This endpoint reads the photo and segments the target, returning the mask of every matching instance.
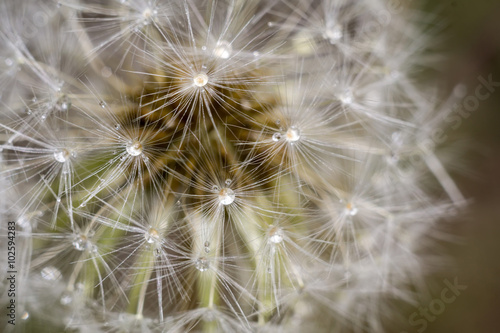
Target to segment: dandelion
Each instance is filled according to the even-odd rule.
[[[312,2],[281,0],[260,1],[120,0],[87,1],[65,0],[55,3],[26,0],[1,3],[0,41],[4,47],[0,52],[0,196],[0,216],[17,222],[20,258],[20,326],[42,321],[53,331],[212,332],[324,331],[386,332],[392,301],[413,302],[415,288],[420,287],[428,260],[421,249],[435,246],[434,225],[466,202],[440,158],[432,133],[443,127],[442,118],[452,110],[453,98],[444,99],[440,89],[422,83],[414,73],[432,64],[422,55],[431,41],[418,30],[411,10],[397,14],[376,32],[365,28],[385,6],[381,1],[320,0]],[[29,35],[21,22],[32,14],[40,19]]]

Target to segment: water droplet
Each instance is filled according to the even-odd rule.
[[[201,49],[204,51],[206,51],[207,47],[206,46],[202,46]]]
[[[132,141],[127,144],[126,149],[127,153],[132,156],[137,156],[141,154],[142,154],[143,148],[142,144],[139,141],[135,140],[136,141]]]
[[[269,232],[269,241],[272,243],[277,244],[282,242],[283,240],[283,232],[280,228],[276,227],[272,227]]]
[[[101,108],[105,108],[106,107],[106,103],[104,101],[100,101],[99,104],[101,107]]]
[[[231,55],[232,51],[232,47],[230,43],[226,41],[223,40],[218,42],[214,50],[214,55],[222,59],[228,59]]]
[[[210,243],[211,242],[207,241],[204,243],[204,249],[205,253],[209,253],[210,251]]]
[[[47,117],[48,116],[44,113],[40,116],[41,120],[41,121],[45,121]]]
[[[233,190],[229,188],[225,187],[226,188],[222,188],[219,193],[219,199],[220,203],[224,205],[228,205],[234,202],[235,198],[235,194]]]
[[[231,185],[232,181],[231,179],[227,179],[226,178],[225,183],[227,186]]]
[[[213,185],[212,187],[212,191],[215,192],[219,192],[220,191],[220,187],[217,185]]]
[[[159,242],[160,240],[160,236],[158,232],[155,228],[150,228],[149,230],[144,236],[146,240],[146,242],[150,244],[155,242]]]
[[[115,124],[114,128],[116,129],[114,130],[120,130],[121,126],[120,124]]]
[[[281,120],[280,119],[276,119],[275,122],[275,124],[279,126],[281,124]]]
[[[56,268],[52,266],[47,266],[49,267],[44,267],[41,271],[41,275],[43,279],[50,281],[54,281],[59,279],[61,276],[61,272]]]
[[[155,248],[153,254],[154,252],[154,256],[156,257],[160,257],[162,252],[161,252],[160,248]]]
[[[329,27],[328,26],[323,36],[326,40],[327,38],[331,44],[336,44],[343,36],[343,30],[341,25],[337,24],[334,25]]]
[[[301,134],[299,129],[294,126],[292,126],[287,130],[286,135],[286,140],[289,142],[295,142],[299,140]]]
[[[72,243],[73,247],[77,250],[80,251],[84,251],[89,248],[89,243],[86,236],[84,235],[76,235]]]
[[[29,314],[26,310],[21,316],[22,321],[23,320],[27,320],[29,318]]]
[[[61,198],[59,197],[57,197],[56,200],[57,203],[60,203],[61,202]]]
[[[70,98],[66,95],[62,95],[58,100],[56,104],[56,110],[63,112],[65,112],[69,110],[71,106],[71,102]]]
[[[355,216],[358,212],[358,208],[355,206],[350,202],[346,204],[344,212],[348,215],[351,216]]]
[[[79,207],[83,207],[81,208],[86,207],[87,202],[86,204],[86,202],[82,202]]]
[[[281,133],[277,132],[272,135],[272,140],[275,142],[279,142],[277,141],[281,140],[282,137]]]
[[[346,89],[343,94],[342,94],[339,96],[340,100],[343,104],[348,105],[352,103],[354,98],[353,94],[351,90],[352,89]]]
[[[198,73],[193,79],[193,84],[198,87],[202,87],[206,85],[208,82],[208,76],[204,73]]]
[[[195,266],[199,271],[203,272],[207,270],[208,270],[209,266],[209,261],[204,257],[200,257],[202,258],[198,258],[195,262]]]
[[[55,160],[58,162],[62,163],[66,162],[69,158],[70,156],[70,152],[66,149],[62,149],[57,151],[53,154]]]
[[[67,305],[71,303],[72,302],[72,298],[70,294],[68,293],[63,293],[62,297],[61,295],[60,303],[63,305]]]

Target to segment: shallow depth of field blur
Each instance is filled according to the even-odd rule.
[[[447,304],[444,310],[420,332],[435,333],[491,333],[500,332],[500,323],[498,319],[500,312],[500,125],[500,87],[487,99],[481,102],[479,108],[470,114],[456,130],[450,129],[447,134],[450,140],[460,141],[456,149],[462,149],[463,155],[454,164],[454,176],[466,197],[471,199],[468,212],[455,221],[451,221],[444,226],[449,232],[457,236],[455,244],[447,247],[451,258],[455,261],[456,269],[447,269],[440,275],[429,281],[431,293],[421,305],[427,308],[433,299],[440,298],[444,278],[452,281],[456,277],[460,283],[468,286],[452,304]],[[446,0],[442,1],[428,0],[425,9],[438,14],[440,19],[448,26],[444,29],[446,38],[442,47],[447,53],[449,60],[445,69],[446,78],[451,86],[459,82],[465,82],[468,88],[466,96],[473,95],[480,75],[485,78],[492,74],[493,81],[500,82],[500,2],[493,0]],[[393,332],[418,332],[421,325],[411,326],[409,323]],[[406,320],[414,312],[419,310],[410,308],[406,312]]]

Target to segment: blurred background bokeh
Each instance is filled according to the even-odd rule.
[[[408,324],[395,332],[460,333],[500,333],[500,85],[488,98],[480,102],[478,109],[472,112],[466,112],[467,116],[456,129],[450,128],[447,133],[448,141],[444,144],[454,146],[459,154],[450,167],[459,186],[470,202],[467,210],[452,221],[445,223],[444,229],[456,237],[445,247],[453,264],[451,269],[447,264],[441,272],[428,281],[431,300],[440,297],[441,292],[445,287],[444,278],[452,282],[456,278],[460,284],[468,287],[450,304],[446,304],[444,310],[425,326]],[[436,15],[435,21],[442,23],[443,29],[440,33],[440,46],[447,54],[446,65],[443,69],[449,88],[463,82],[467,88],[467,92],[464,96],[474,95],[476,87],[480,84],[479,77],[487,79],[491,75],[493,81],[500,83],[500,0],[424,0],[416,6],[429,13]],[[407,323],[409,317],[418,308],[409,308],[406,312]],[[423,303],[422,307],[428,307],[430,303]]]

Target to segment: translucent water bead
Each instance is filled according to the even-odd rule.
[[[196,269],[200,271],[200,272],[204,272],[204,271],[208,270],[209,266],[209,261],[205,257],[201,257],[196,260],[195,265]]]
[[[226,188],[222,188],[219,193],[219,199],[220,203],[224,205],[228,205],[234,202],[235,198],[235,194],[233,190],[229,188],[225,187]]]
[[[41,274],[42,278],[49,281],[53,281],[58,280],[61,276],[61,272],[56,268],[52,266],[46,266],[48,267],[44,267],[41,271]]]
[[[89,242],[86,236],[84,235],[76,235],[72,243],[73,246],[76,250],[81,251],[85,251],[88,247],[89,249]]]
[[[204,73],[200,73],[196,75],[195,75],[193,79],[193,82],[194,86],[201,87],[205,86],[208,82],[208,76]]]
[[[136,141],[129,142],[126,147],[126,150],[129,155],[133,156],[137,156],[143,153],[143,148],[142,144],[139,141],[135,140]]]
[[[160,238],[160,236],[157,230],[153,228],[150,228],[148,232],[144,235],[147,242],[148,243],[150,243],[159,242]]]
[[[55,152],[54,153],[54,159],[58,162],[63,163],[67,161],[70,157],[71,156],[70,152],[66,149],[62,149]]]
[[[295,142],[299,140],[301,136],[300,130],[296,127],[294,126],[292,126],[287,130],[286,135],[286,140],[289,142]]]
[[[350,202],[348,203],[347,203],[344,210],[345,214],[350,216],[354,216],[358,213],[358,209],[355,205]]]
[[[274,244],[278,244],[282,242],[283,240],[283,232],[280,228],[276,227],[272,227],[269,231],[269,241]]]
[[[214,55],[222,59],[228,59],[231,55],[232,51],[232,47],[229,42],[223,40],[218,42],[214,50]]]

